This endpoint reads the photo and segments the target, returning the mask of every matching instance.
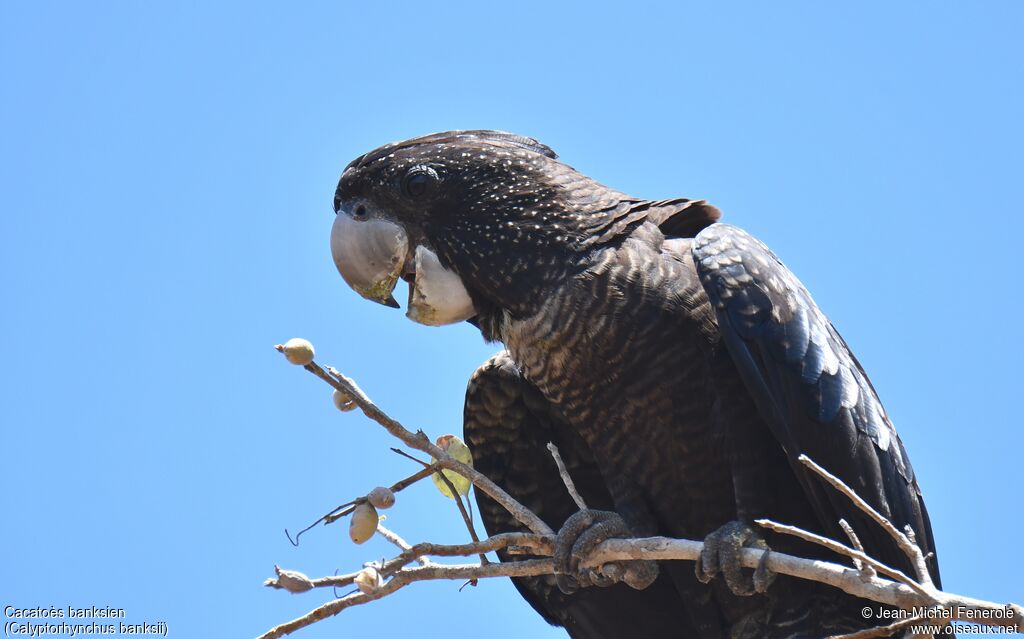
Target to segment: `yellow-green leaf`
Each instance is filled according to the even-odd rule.
[[[459,437],[449,434],[438,438],[435,445],[444,450],[456,460],[469,466],[473,464],[472,455],[470,449]],[[451,470],[443,470],[442,472],[461,495],[468,495],[471,484],[470,480]],[[454,498],[446,483],[439,474],[435,472],[432,476],[433,482],[444,496]]]

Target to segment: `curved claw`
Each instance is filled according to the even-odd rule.
[[[556,538],[553,558],[556,583],[561,591],[566,594],[570,594],[576,591],[582,585],[578,581],[575,568],[572,564],[572,555],[575,544],[584,531],[595,523],[595,517],[610,514],[603,511],[582,510],[575,513],[565,521]]]
[[[709,583],[717,574],[721,573],[730,591],[737,596],[746,596],[765,592],[774,580],[775,574],[767,568],[767,552],[763,555],[751,578],[744,575],[741,560],[741,556],[743,548],[756,548],[769,551],[767,544],[757,531],[746,523],[739,521],[733,521],[724,525],[706,537],[702,551],[696,562],[695,569],[697,579],[704,583]]]
[[[618,514],[606,511],[582,510],[568,518],[556,537],[554,557],[556,583],[563,593],[571,594],[582,587],[592,586],[607,587],[621,580],[636,589],[646,588],[658,577],[657,563],[652,561],[630,561],[609,563],[599,569],[579,570],[580,560],[585,557],[598,545],[607,539],[628,537],[632,535],[625,522]]]

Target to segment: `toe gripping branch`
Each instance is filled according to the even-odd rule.
[[[628,538],[633,536],[625,522],[616,512],[585,509],[579,511],[567,519],[556,537],[554,553],[554,567],[556,582],[560,590],[566,594],[571,594],[580,588],[591,586],[606,587],[621,581],[640,591],[652,584],[658,575],[658,562],[642,560],[610,562],[597,568],[580,569],[580,562],[603,541],[614,538]]]
[[[745,522],[739,521],[731,521],[705,537],[702,551],[695,563],[696,578],[704,583],[708,583],[721,572],[726,584],[732,593],[739,596],[746,596],[765,592],[777,576],[767,568],[767,560],[769,552],[763,554],[752,576],[745,575],[741,563],[742,549],[747,548],[755,548],[768,551],[768,545],[758,531]]]
[[[565,486],[580,510],[566,520],[556,538],[553,558],[556,583],[563,594],[571,594],[582,587],[592,586],[605,587],[621,581],[635,589],[642,590],[651,585],[657,578],[659,571],[657,562],[644,560],[609,562],[595,568],[580,570],[580,562],[603,541],[614,538],[630,538],[634,536],[620,515],[613,512],[589,509],[577,490],[557,447],[552,441],[546,446],[550,452]]]

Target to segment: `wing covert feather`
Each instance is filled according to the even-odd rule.
[[[722,337],[760,411],[786,453],[825,531],[836,539],[845,539],[836,522],[845,517],[865,542],[869,554],[910,571],[908,561],[889,538],[841,496],[795,461],[802,452],[842,479],[897,526],[912,525],[925,552],[934,551],[932,531],[917,482],[903,446],[867,376],[841,336],[811,298],[805,287],[764,244],[739,228],[716,223],[697,234],[692,246],[695,264],[703,286],[713,304]],[[938,582],[938,566],[934,559],[929,564],[934,579]]]

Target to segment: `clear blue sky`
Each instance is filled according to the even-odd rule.
[[[1020,578],[1021,476],[1021,279],[1024,14],[1021,3],[790,3],[621,5],[538,3],[5,3],[0,6],[0,176],[4,214],[0,217],[2,493],[0,603],[24,606],[116,606],[136,621],[168,621],[172,637],[251,637],[326,600],[329,591],[293,596],[261,587],[275,562],[319,576],[392,552],[382,541],[353,547],[342,524],[316,530],[296,549],[282,535],[348,499],[415,470],[387,449],[389,438],[359,414],[338,414],[323,383],[284,362],[270,347],[294,335],[313,340],[322,361],[342,368],[393,415],[434,435],[461,430],[462,393],[469,375],[492,351],[469,326],[430,329],[355,296],[336,274],[328,253],[332,193],[341,170],[354,156],[389,141],[452,128],[498,128],[536,136],[574,166],[621,190],[645,197],[703,196],[768,243],[805,282],[864,363],[911,453],[933,517],[946,586],[953,591],[998,600],[1024,599]],[[503,581],[457,592],[457,584],[423,584],[300,633],[301,637],[443,635],[417,619],[447,615],[467,637],[555,637]],[[401,494],[388,522],[411,540],[464,541],[460,520],[430,485]]]

